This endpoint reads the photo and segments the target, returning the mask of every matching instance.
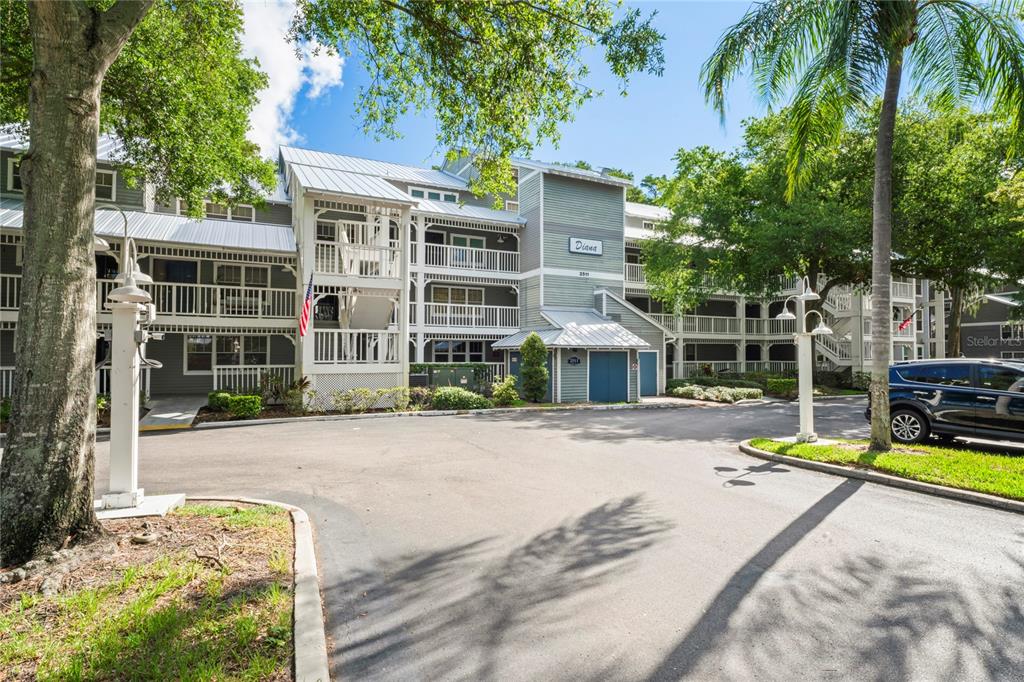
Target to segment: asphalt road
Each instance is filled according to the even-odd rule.
[[[322,422],[159,434],[141,439],[141,478],[147,493],[238,494],[276,499],[303,506],[315,520],[335,679],[436,680],[752,680],[965,680],[1024,679],[1024,519],[1018,515],[762,462],[737,453],[736,440],[760,434],[782,435],[796,430],[795,405],[642,411],[546,413]],[[826,435],[865,435],[861,399],[819,403],[817,430]],[[97,480],[105,483],[107,443],[100,444]]]

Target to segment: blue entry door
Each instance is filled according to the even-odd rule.
[[[639,369],[640,391],[640,396],[656,396],[658,392],[658,352],[638,352],[639,362]]]
[[[621,402],[628,401],[628,352],[595,352],[591,351],[589,355],[589,401],[594,402]]]

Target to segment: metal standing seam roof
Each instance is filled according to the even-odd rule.
[[[413,166],[286,146],[280,146],[280,153],[283,160],[289,165],[294,164],[372,176],[416,184],[462,190],[467,188],[468,184],[464,179],[444,171],[420,168]]]
[[[416,201],[386,180],[376,176],[292,163],[289,167],[302,186],[308,189],[384,200],[413,205]]]
[[[473,205],[450,202],[440,202],[423,199],[416,199],[418,205],[415,210],[419,213],[452,216],[470,220],[482,220],[486,221],[525,224],[526,219],[512,212]]]
[[[642,349],[650,348],[650,344],[618,323],[611,320],[592,309],[578,308],[559,308],[543,307],[541,313],[554,327],[532,330],[521,330],[494,343],[491,347],[499,349],[518,349],[529,334],[535,332],[539,334],[546,345],[553,347]]]
[[[628,200],[625,204],[625,211],[627,216],[638,217],[644,220],[657,222],[670,220],[672,217],[672,211],[664,207],[636,202],[630,202]]]
[[[98,137],[97,146],[97,160],[102,162],[115,163],[119,161],[119,155],[123,147],[119,139],[111,135],[102,134]],[[0,129],[0,149],[19,151],[24,151],[29,147],[28,138],[8,129]]]
[[[522,158],[512,158],[512,164],[533,168],[560,175],[625,187],[630,187],[634,185],[633,181],[615,176],[607,175],[597,171],[577,168],[560,164],[536,161]]]
[[[125,211],[130,236],[141,241],[158,242],[295,254],[296,244],[291,226],[208,219],[198,220],[172,214]],[[116,211],[102,210],[96,212],[94,228],[96,235],[117,238],[123,236],[123,220]],[[23,224],[23,206],[21,201],[4,199],[0,203],[0,227],[21,229]]]

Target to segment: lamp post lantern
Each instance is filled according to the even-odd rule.
[[[799,431],[796,436],[797,442],[812,442],[817,440],[817,435],[814,430],[813,409],[813,351],[812,336],[832,335],[832,330],[825,324],[821,313],[816,310],[806,311],[806,302],[819,300],[820,296],[811,288],[809,278],[805,276],[800,283],[800,294],[788,297],[784,303],[783,311],[777,315],[775,319],[796,320],[797,328],[794,335],[797,348],[798,373],[799,417]],[[807,318],[811,315],[818,315],[819,324],[810,332],[806,332]],[[794,300],[796,311],[795,315],[788,310],[788,302]]]

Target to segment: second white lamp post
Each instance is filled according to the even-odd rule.
[[[809,278],[805,276],[800,283],[800,294],[786,298],[783,309],[775,319],[797,321],[797,328],[794,335],[797,347],[799,410],[799,431],[796,437],[797,442],[812,442],[817,440],[817,435],[814,430],[813,411],[813,351],[812,336],[832,335],[832,330],[825,324],[821,313],[816,310],[805,311],[806,302],[820,300],[819,296],[811,287]],[[806,331],[806,318],[811,315],[818,315],[819,324],[810,332]],[[796,314],[789,312],[788,305],[790,300],[795,300]]]

